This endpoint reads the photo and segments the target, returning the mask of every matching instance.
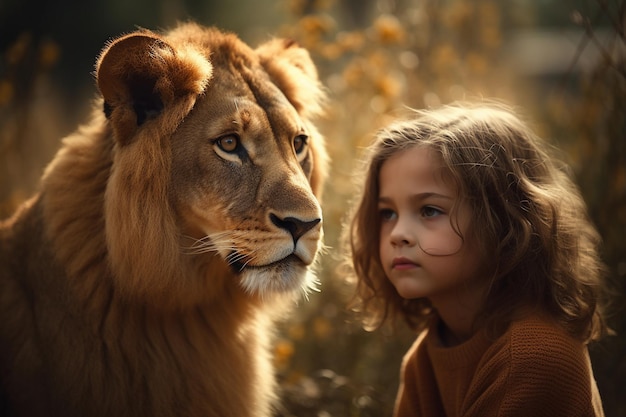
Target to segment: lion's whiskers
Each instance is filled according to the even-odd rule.
[[[243,254],[236,252],[231,252],[230,254],[226,256],[226,260],[229,265],[232,265],[241,261],[247,258],[247,256]],[[244,267],[249,261],[250,263],[250,258],[245,262]]]
[[[220,232],[205,236],[199,239],[188,236],[186,238],[193,240],[192,244],[188,246],[183,246],[182,251],[184,255],[199,255],[211,252],[220,253],[227,253],[224,259],[230,265],[241,263],[241,269],[245,268],[249,263],[254,261],[258,258],[254,253],[250,254],[243,254],[237,251],[237,247],[232,244],[231,239],[233,232]]]
[[[191,245],[182,247],[182,252],[187,255],[197,255],[211,252],[215,252],[219,253],[224,251],[231,252],[235,250],[235,248],[228,238],[232,233],[226,232],[219,232],[221,233],[216,233],[205,236],[199,239],[188,236],[184,237],[193,241]]]

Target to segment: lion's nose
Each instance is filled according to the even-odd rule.
[[[281,218],[273,214],[270,214],[270,218],[273,224],[274,224],[278,227],[288,231],[292,236],[295,243],[307,232],[317,225],[322,220],[318,218],[310,221],[304,221],[294,217],[289,217]]]

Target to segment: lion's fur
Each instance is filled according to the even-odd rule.
[[[308,53],[289,41],[273,39],[253,51],[234,35],[188,23],[162,35],[142,29],[108,44],[96,65],[100,93],[91,121],[67,138],[44,174],[40,192],[24,204],[12,218],[0,224],[0,414],[31,416],[270,416],[276,390],[269,351],[272,321],[305,283],[322,236],[318,201],[326,171],[324,145],[309,119],[319,113],[323,95]],[[222,152],[212,141],[233,129],[228,123],[234,124],[246,149],[241,155]],[[291,140],[303,128],[309,138],[306,156],[296,156]],[[298,217],[311,224],[300,234],[290,219]],[[276,262],[290,244],[295,254]],[[216,243],[227,235],[229,244]]]

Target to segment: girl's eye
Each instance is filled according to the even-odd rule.
[[[308,139],[307,135],[302,134],[296,136],[293,141],[294,151],[295,149],[296,154],[300,154],[301,153],[305,150],[307,143]]]
[[[421,209],[421,212],[422,216],[427,218],[434,217],[435,217],[444,213],[439,209],[435,207],[430,206],[426,206]]]
[[[218,138],[214,143],[223,151],[229,153],[234,153],[239,147],[240,140],[238,136],[232,134],[228,135]]]
[[[395,218],[396,214],[393,210],[389,209],[380,209],[379,211],[379,215],[381,219],[381,220],[386,221],[392,220]]]

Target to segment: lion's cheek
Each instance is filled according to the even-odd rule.
[[[224,215],[227,209],[222,205],[214,202],[211,207],[201,204],[193,204],[179,209],[180,222],[184,231],[188,232],[188,236],[196,238],[203,238],[209,235],[220,232],[224,230],[231,230],[234,226],[233,222],[229,221],[228,217]]]

